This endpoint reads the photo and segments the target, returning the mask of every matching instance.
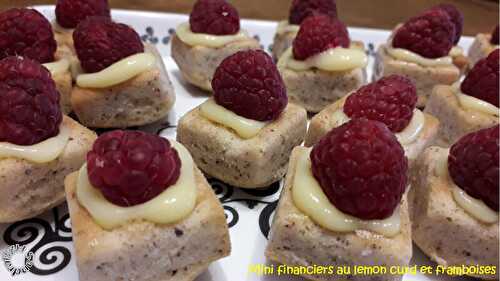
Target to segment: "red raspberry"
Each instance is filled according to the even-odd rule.
[[[491,38],[491,44],[498,45],[499,45],[499,26],[498,24],[492,33]]]
[[[449,173],[455,184],[462,189],[469,195],[473,197],[481,200],[489,207],[498,212],[499,210],[499,125],[487,129],[483,129],[469,134],[463,137],[451,147],[448,159],[448,167]]]
[[[251,119],[262,121],[274,120],[277,119],[286,106],[288,102],[285,85],[275,64],[270,56],[261,50],[250,50],[238,52],[223,60],[216,70],[212,82],[215,102],[241,116]]]
[[[124,24],[116,23],[108,18],[100,17],[91,17],[79,24],[73,34],[75,48],[82,67],[88,73],[92,73],[100,71],[122,59],[135,54],[144,52],[144,46],[138,34],[130,27]]]
[[[62,121],[62,115],[59,105],[59,94],[48,70],[35,61],[28,59],[24,59],[17,57],[9,57],[0,60],[0,141],[8,142],[20,145],[30,145],[38,143],[51,137],[56,136],[59,132],[59,127]]]
[[[382,122],[394,133],[402,131],[411,121],[417,101],[416,89],[414,85],[408,78],[397,75],[392,75],[362,87],[347,98],[344,107],[344,112],[351,118],[365,118]]]
[[[301,24],[298,34],[293,42],[293,54],[296,60],[304,60],[310,57],[332,48],[340,46],[345,48],[349,47],[350,43],[349,35],[346,26],[341,21],[322,15],[307,17]]]
[[[334,206],[343,212],[365,220],[382,219],[390,217],[399,204],[407,185],[407,173],[408,165],[403,149],[392,132],[381,122],[361,118],[352,120],[345,124],[332,130],[313,147],[310,156],[312,164],[312,172],[330,201]]]
[[[442,9],[433,9],[427,11],[420,15],[412,18],[408,21],[396,31],[392,42],[393,47],[406,49],[421,55],[427,58],[437,58],[447,56],[453,46],[453,43],[455,39],[455,25],[451,20],[447,12]]]
[[[35,60],[42,63],[54,62],[54,56],[57,46],[52,29],[51,25],[47,19],[36,10],[24,8],[20,9],[14,8],[0,13],[0,59],[10,56],[21,56]]]
[[[101,135],[95,142],[92,149],[87,155],[87,166],[90,183],[96,188],[100,190],[106,199],[117,205],[126,207],[141,204],[154,198],[176,182],[180,175],[181,162],[177,152],[171,145],[168,140],[155,135],[139,131],[129,131],[115,130]]]
[[[481,60],[477,63],[467,75],[461,85],[461,91],[466,94],[490,103],[499,108],[499,77],[500,73],[499,68],[499,57],[500,51],[497,49],[491,53],[490,53],[488,57]]]
[[[291,24],[300,25],[304,19],[310,16],[322,14],[327,16],[333,19],[337,19],[337,9],[335,0],[294,0],[291,6],[289,18],[289,23]]]
[[[55,11],[57,22],[60,26],[67,28],[75,28],[78,24],[84,20],[89,17],[96,16],[100,16],[104,17],[111,18],[109,5],[107,0],[58,0]]]
[[[197,33],[203,33],[217,35],[227,35],[236,34],[240,29],[240,20],[238,12],[232,5],[224,0],[198,0],[194,6],[189,18],[191,31]]]
[[[450,4],[440,4],[438,5],[433,7],[432,9],[441,9],[447,13],[453,23],[455,27],[455,33],[453,42],[455,46],[459,41],[460,39],[462,34],[463,26],[464,19],[462,14],[454,5]]]

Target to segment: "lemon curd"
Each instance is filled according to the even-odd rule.
[[[452,196],[457,204],[459,206],[463,209],[470,215],[481,222],[490,224],[497,222],[499,217],[498,212],[496,212],[490,208],[481,200],[473,197],[469,195],[463,190],[454,183],[448,172],[448,161],[449,149],[441,159],[440,158],[436,167],[436,175],[443,179],[447,181],[450,186]]]
[[[210,98],[204,103],[200,107],[200,112],[202,116],[213,122],[217,123],[233,130],[243,139],[247,139],[251,138],[255,136],[259,133],[261,129],[265,127],[269,122],[263,122],[250,119],[240,116],[233,112],[217,104],[214,99]]]
[[[293,183],[292,190],[292,196],[295,206],[317,223],[327,229],[338,232],[352,232],[358,230],[368,230],[388,237],[392,237],[400,233],[400,212],[399,207],[395,209],[392,215],[388,218],[381,220],[364,220],[351,216],[340,211],[330,202],[312,173],[311,164],[309,157],[312,148],[304,148],[299,151]]]
[[[412,51],[401,48],[394,48],[392,45],[392,35],[387,45],[386,50],[389,55],[395,59],[408,62],[430,67],[441,66],[448,66],[453,65],[453,57],[458,56],[463,54],[463,48],[456,46],[451,49],[448,55],[443,57],[437,58],[426,58]]]
[[[160,224],[167,224],[176,222],[185,218],[193,211],[196,203],[196,187],[193,161],[189,153],[185,147],[177,142],[170,140],[173,147],[177,150],[181,163],[180,175],[176,183],[170,186],[160,194],[154,198],[144,203],[138,205],[127,207],[118,206],[108,201],[99,190],[92,186],[88,178],[87,170],[87,166],[83,165],[79,172],[77,183],[76,192],[77,198],[80,204],[85,207],[98,225],[105,229],[110,230],[125,224],[133,220],[144,220]]]
[[[55,160],[64,151],[65,147],[69,140],[70,130],[63,122],[60,127],[59,133],[55,136],[33,145],[18,145],[6,142],[0,142],[0,158],[9,158],[7,157],[23,159],[35,163],[46,163]]]
[[[223,46],[229,43],[242,40],[249,36],[242,30],[237,33],[233,35],[215,35],[200,33],[195,33],[191,31],[189,23],[186,22],[179,25],[176,30],[176,36],[182,41],[187,44],[191,46],[203,46],[213,48],[218,48]]]
[[[425,115],[419,109],[415,109],[411,120],[409,124],[402,131],[395,134],[399,142],[403,145],[407,145],[412,143],[418,139],[418,137],[423,130],[425,125]],[[343,106],[337,110],[333,113],[331,117],[336,127],[348,122],[351,119],[344,113]]]
[[[326,71],[345,71],[357,68],[362,68],[366,66],[368,62],[368,57],[362,49],[356,47],[346,48],[338,47],[329,49],[311,57],[303,61],[301,61],[294,59],[293,54],[292,47],[289,47],[278,61],[278,68],[287,68],[298,71],[308,70],[314,68],[320,69]]]
[[[65,58],[54,62],[48,63],[43,64],[43,66],[47,68],[51,74],[53,76],[67,72],[70,68],[70,61],[67,59]]]
[[[456,82],[451,86],[452,90],[456,95],[458,99],[460,106],[465,109],[495,116],[499,116],[499,108],[494,105],[477,98],[465,94],[461,92],[460,87],[460,82]]]
[[[291,24],[287,21],[289,20],[283,20],[278,23],[277,32],[278,34],[291,33],[295,34],[299,32],[300,28],[300,25]]]
[[[156,59],[155,56],[149,53],[140,53],[125,58],[119,61],[96,73],[88,73],[78,74],[76,78],[76,83],[79,87],[86,88],[107,88],[122,83],[144,72],[154,68],[156,63]]]

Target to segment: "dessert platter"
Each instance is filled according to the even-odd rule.
[[[0,14],[0,280],[55,281],[215,281],[252,280],[256,281],[305,280],[498,280],[499,220],[498,216],[499,94],[499,67],[498,26],[475,37],[462,36],[463,16],[454,6],[443,4],[428,8],[394,27],[394,31],[346,27],[333,0],[293,0],[288,18],[278,22],[240,19],[237,8],[224,0],[197,0],[189,15],[111,9],[106,0],[57,0],[57,5],[9,9]],[[392,274],[386,271],[363,275],[362,270],[381,267],[398,269]],[[469,273],[448,275],[442,270],[466,267]],[[357,272],[329,273],[334,268],[361,268]],[[433,268],[433,273],[422,274],[422,267]],[[289,267],[288,275],[277,270]]]

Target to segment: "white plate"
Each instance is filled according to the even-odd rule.
[[[65,204],[37,218],[19,222],[9,225],[0,225],[0,232],[3,238],[0,242],[0,280],[13,280],[40,281],[44,280],[63,281],[77,281],[78,277],[71,237],[70,221]],[[196,281],[263,280],[269,281],[288,280],[305,280],[299,277],[283,276],[259,276],[248,272],[249,264],[265,264],[264,252],[269,225],[278,199],[280,184],[274,184],[266,191],[245,191],[237,189],[220,182],[212,180],[212,185],[225,209],[230,230],[232,249],[231,256],[213,263],[208,270],[199,277]],[[179,71],[170,56],[170,37],[178,24],[187,20],[187,16],[174,14],[114,10],[112,14],[114,20],[132,25],[145,41],[156,44],[164,58],[177,95],[177,100],[174,111],[166,122],[149,126],[143,129],[158,132],[169,138],[175,138],[175,126],[179,117],[205,100],[207,95],[182,81]],[[370,64],[368,68],[368,77],[371,77],[371,70],[373,63],[373,52],[377,45],[385,41],[389,35],[388,31],[359,28],[349,28],[351,39],[364,41],[370,55]],[[259,39],[264,49],[269,50],[277,23],[265,21],[243,20],[241,26],[252,35]],[[24,254],[33,253],[33,265],[28,273],[21,273],[14,276],[7,270],[7,265],[22,266],[30,257]],[[415,275],[406,275],[403,280],[468,280],[465,278],[450,278]],[[415,247],[415,253],[411,264],[433,264],[423,256]],[[49,18],[53,19],[53,6],[37,6],[36,8]],[[471,38],[462,38],[461,45],[466,51],[472,40]],[[25,245],[24,249],[9,251],[16,244]]]

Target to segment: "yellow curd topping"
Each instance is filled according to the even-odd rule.
[[[233,35],[215,35],[200,33],[195,33],[191,31],[189,23],[186,22],[179,25],[176,30],[176,36],[182,41],[187,44],[191,46],[202,46],[214,48],[218,48],[235,41],[239,41],[244,39],[248,37],[245,31],[241,30],[237,33]]]
[[[446,66],[453,65],[453,60],[451,56],[447,56],[439,58],[432,59],[424,57],[418,54],[408,50],[400,48],[393,48],[391,42],[386,48],[387,53],[392,57],[398,60],[414,63],[424,66]]]
[[[233,112],[217,104],[213,98],[210,98],[200,106],[200,111],[201,115],[211,121],[232,129],[242,138],[247,139],[251,138],[255,136],[259,133],[261,129],[265,127],[269,122],[263,122],[250,119],[240,116]]]
[[[79,75],[84,74],[85,72],[82,68],[80,62],[77,57],[78,56],[73,56],[69,58],[70,66],[70,70],[72,78],[75,82]]]
[[[69,60],[64,58],[64,59],[59,60],[54,62],[48,63],[43,64],[43,66],[47,68],[50,72],[52,76],[59,74],[61,74],[67,72],[70,68],[70,62]]]
[[[423,131],[425,124],[425,116],[421,110],[415,108],[412,118],[406,128],[402,131],[398,133],[395,134],[398,140],[402,145],[406,145],[412,143],[418,138],[419,134]]]
[[[0,158],[17,158],[22,159],[36,163],[46,163],[55,160],[64,150],[70,135],[70,129],[63,123],[61,123],[59,134],[34,145],[18,145],[6,142],[0,142]]]
[[[413,143],[418,137],[424,128],[425,124],[425,115],[419,109],[415,109],[411,120],[407,127],[400,132],[395,134],[399,142],[403,145],[407,145]],[[343,106],[333,113],[331,117],[336,128],[341,125],[350,121],[350,117],[344,113]]]
[[[453,46],[449,53],[449,56],[454,57],[456,57],[464,54],[463,48],[459,46]]]
[[[343,109],[344,108],[341,108],[337,110],[332,114],[331,119],[333,121],[334,127],[338,127],[350,121],[351,120],[349,116],[346,115]]]
[[[437,176],[441,177],[445,178],[444,177],[448,178],[448,171],[447,160],[449,153],[449,149],[450,148],[446,149],[446,153],[442,154],[444,155],[438,159],[438,162],[435,168],[436,169],[435,172]]]
[[[467,95],[461,92],[460,88],[460,84],[461,83],[457,82],[452,85],[452,88],[456,95],[462,108],[487,114],[497,116],[499,116],[499,108],[494,105],[477,98]]]
[[[474,111],[478,111],[483,113],[492,115],[499,116],[499,108],[489,103],[477,98],[461,93],[457,93],[457,96],[459,100],[460,105],[464,108],[466,108]]]
[[[79,87],[86,88],[107,88],[122,83],[142,73],[155,67],[156,61],[155,56],[149,53],[139,53],[141,54],[136,54],[123,59],[96,73],[82,74],[77,75],[76,79],[76,83]]]
[[[328,199],[312,174],[311,167],[311,162],[309,158],[310,152],[312,148],[305,148],[300,150],[300,154],[298,158],[292,190],[292,196],[295,206],[317,223],[327,229],[338,232],[351,232],[362,229],[372,231],[391,238],[400,232],[400,212],[398,207],[394,212],[393,215],[386,219],[382,220],[363,220],[343,213],[334,206]]]
[[[180,175],[176,183],[170,186],[164,191],[156,197],[145,203],[129,207],[124,207],[118,206],[108,201],[99,190],[93,187],[88,178],[86,163],[79,171],[76,192],[77,199],[81,205],[85,207],[97,224],[103,228],[109,230],[125,224],[133,220],[144,220],[160,224],[165,224],[174,223],[187,217],[193,210],[196,204],[196,187],[193,161],[187,149],[179,143],[171,140],[169,140],[173,147],[177,150],[181,163],[181,168]]]
[[[497,222],[499,217],[497,212],[491,209],[481,200],[474,198],[469,195],[463,190],[454,184],[453,183],[452,191],[453,197],[459,206],[461,207],[478,220],[489,224]]]
[[[499,218],[499,214],[490,208],[481,200],[473,197],[469,195],[462,189],[455,184],[451,178],[448,173],[448,161],[449,149],[440,160],[436,168],[437,169],[436,174],[441,177],[445,178],[449,183],[451,188],[451,192],[454,199],[456,203],[470,215],[481,222],[489,224],[497,222]]]
[[[287,68],[299,71],[310,70],[308,69],[317,68],[326,71],[344,71],[356,68],[362,68],[366,66],[368,62],[368,58],[364,51],[358,47],[344,48],[339,47],[330,49],[309,58],[304,61],[294,60],[292,48],[291,46],[280,58],[278,62],[278,68]]]
[[[277,32],[279,34],[290,33],[294,33],[294,34],[298,33],[299,29],[300,29],[300,25],[291,24],[287,21],[289,20],[283,20],[278,23]]]

